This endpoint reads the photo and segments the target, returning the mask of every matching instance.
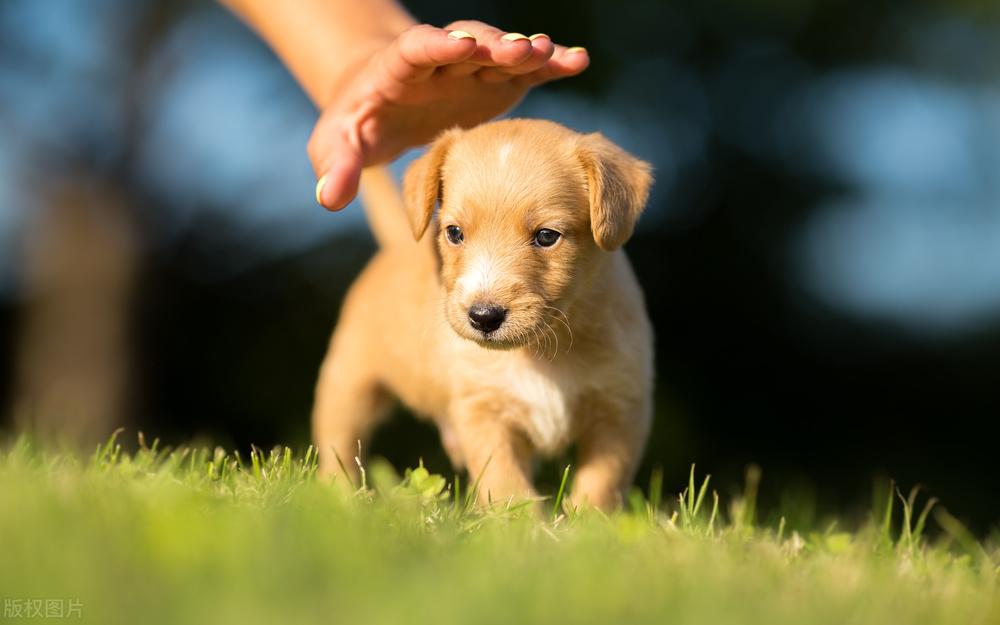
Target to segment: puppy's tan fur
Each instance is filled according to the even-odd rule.
[[[336,451],[345,462],[356,455],[358,440],[366,440],[394,397],[438,424],[445,449],[455,465],[480,478],[480,501],[534,496],[530,470],[534,456],[555,454],[575,441],[578,453],[572,500],[605,508],[615,507],[631,481],[647,437],[651,419],[652,333],[639,287],[621,246],[629,237],[648,197],[649,167],[599,135],[580,135],[554,123],[534,120],[507,120],[443,133],[406,174],[403,204],[384,170],[367,170],[364,181],[365,203],[381,248],[349,291],[319,377],[312,427],[324,474],[337,471]],[[482,301],[508,309],[506,322],[487,336],[469,325],[469,307]],[[564,235],[550,248],[533,245],[534,234],[543,227]],[[464,240],[456,246],[444,232],[452,224],[462,228]]]

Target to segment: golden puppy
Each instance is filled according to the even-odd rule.
[[[440,429],[444,447],[456,467],[465,467],[472,478],[480,476],[480,502],[535,496],[530,475],[534,456],[555,454],[575,442],[578,456],[572,501],[607,508],[617,506],[635,471],[651,425],[652,333],[641,292],[621,245],[628,239],[645,204],[651,180],[649,167],[598,134],[581,135],[549,121],[508,120],[444,132],[405,174],[403,203],[385,170],[367,170],[363,184],[365,203],[380,249],[348,293],[318,381],[312,428],[324,475],[333,473],[338,465],[334,451],[347,463],[396,397],[415,412],[432,418]]]

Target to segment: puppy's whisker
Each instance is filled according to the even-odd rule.
[[[551,316],[552,319],[561,323],[566,327],[569,338],[569,345],[566,350],[566,353],[569,353],[573,345],[573,333],[572,328],[569,322],[569,317],[565,312],[554,306],[544,305],[544,308],[552,310],[562,316]]]
[[[545,342],[544,347],[542,351],[542,356],[547,360],[548,358],[549,348],[551,340],[548,334],[541,325],[536,324],[533,328],[533,332],[537,335],[543,337]]]
[[[534,345],[534,357],[540,361],[543,357],[542,347],[539,340],[539,335],[537,327],[531,327],[531,340]]]
[[[531,332],[532,340],[534,343],[536,349],[534,355],[536,359],[541,360],[544,358],[544,351],[539,339],[539,332],[537,327],[531,326]]]
[[[546,359],[548,358],[549,348],[551,340],[547,331],[543,331],[542,326],[537,324],[533,327],[533,331],[537,334],[539,334],[544,338],[545,342],[544,351],[543,353]],[[545,323],[544,319],[540,319],[540,324],[544,324]]]
[[[545,308],[549,309],[554,311],[560,315],[560,317],[555,317],[566,325],[568,330],[570,329],[569,318],[565,312],[558,308],[553,306],[545,305]]]
[[[536,350],[537,346],[532,341],[527,338],[527,333],[521,328],[517,328],[517,332],[514,336],[514,340],[518,343],[522,343],[531,355],[537,358]]]
[[[551,343],[549,334],[548,330],[542,333],[545,340],[545,353],[547,353]],[[558,349],[558,339],[556,336],[555,348]],[[542,322],[548,329],[548,324],[542,318]]]
[[[514,341],[519,344],[522,344],[531,355],[536,357],[536,346],[530,339],[522,328],[515,328],[514,337]]]
[[[546,339],[548,344],[548,335],[550,332],[554,340],[554,347],[552,355],[549,359],[551,363],[558,354],[559,340],[558,335],[552,327],[543,319],[542,323],[546,326]]]

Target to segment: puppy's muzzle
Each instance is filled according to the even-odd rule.
[[[486,334],[496,331],[505,321],[507,314],[507,310],[499,306],[481,304],[477,303],[470,307],[468,315],[471,327]]]

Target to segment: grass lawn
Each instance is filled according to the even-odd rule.
[[[556,501],[546,501],[543,521],[523,506],[500,503],[485,511],[443,479],[418,468],[400,479],[387,465],[369,465],[363,490],[316,481],[312,452],[297,457],[286,450],[242,456],[206,449],[121,451],[113,439],[88,460],[38,451],[21,442],[0,453],[0,593],[4,605],[0,623],[73,619],[93,623],[464,623],[540,623],[813,624],[1000,624],[1000,549],[974,539],[950,515],[892,497],[865,527],[810,530],[755,525],[753,476],[743,497],[721,503],[700,479],[679,497],[635,494],[627,512],[606,516],[593,511],[552,514]],[[940,537],[927,541],[924,521]]]

